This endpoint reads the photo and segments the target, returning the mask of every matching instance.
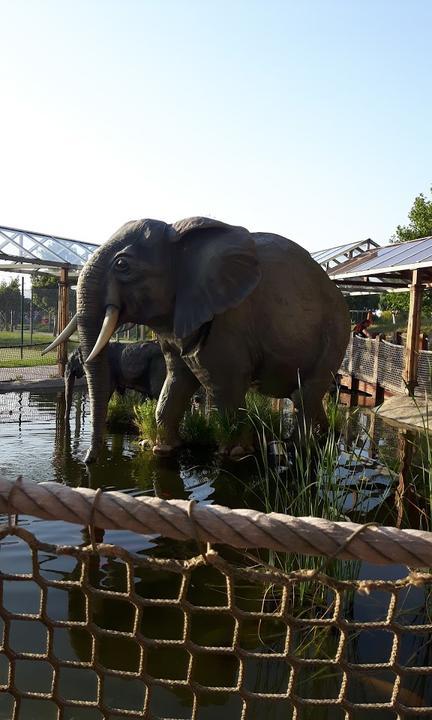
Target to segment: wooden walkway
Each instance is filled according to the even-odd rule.
[[[407,395],[398,395],[385,400],[383,404],[374,410],[377,414],[390,422],[398,425],[402,425],[424,431],[432,432],[432,401],[428,400],[423,397],[411,397]]]

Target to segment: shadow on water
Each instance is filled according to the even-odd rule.
[[[268,655],[282,653],[287,640],[286,623],[274,616],[280,606],[281,590],[242,579],[235,582],[235,603],[240,619],[238,630],[231,612],[214,610],[229,604],[226,577],[213,567],[199,567],[192,571],[186,590],[181,587],[181,575],[167,569],[156,571],[136,566],[133,591],[144,609],[137,619],[135,604],[120,594],[127,592],[127,565],[119,558],[90,556],[87,578],[92,598],[92,621],[101,629],[131,632],[136,624],[147,645],[145,672],[154,677],[186,680],[191,656],[184,647],[151,645],[153,639],[181,641],[187,631],[195,648],[194,681],[209,687],[235,687],[239,670],[238,660],[219,649],[231,647],[236,630],[237,646],[244,651],[244,688],[259,693],[285,693],[289,680],[289,665]],[[82,389],[76,390],[70,424],[64,422],[63,393],[25,392],[0,396],[0,471],[11,478],[21,474],[39,481],[52,480],[70,485],[108,489],[238,507],[265,508],[254,459],[240,463],[226,463],[215,454],[183,452],[176,459],[162,460],[138,449],[134,435],[108,432],[100,462],[88,470],[83,463],[90,432],[88,397]],[[366,519],[373,512],[379,521],[401,526],[426,527],[431,515],[414,480],[421,478],[417,436],[398,431],[368,412],[357,412],[344,432],[336,471],[334,492],[343,492],[347,516]],[[340,639],[340,628],[311,627],[300,622],[302,618],[322,619],[334,605],[333,592],[310,582],[307,587],[293,589],[292,612],[298,622],[290,638],[290,650],[295,657],[329,660],[329,665],[311,671],[309,665],[299,668],[296,690],[302,697],[337,697],[342,680],[341,671],[331,665]],[[91,661],[92,637],[85,623],[86,594],[78,586],[67,592],[61,588],[49,587],[47,608],[50,619],[77,623],[73,628],[54,627],[54,654],[61,660]],[[196,544],[165,541],[124,532],[100,532],[97,539],[118,544],[143,556],[187,558],[197,554]],[[381,628],[352,631],[347,644],[347,660],[356,663],[387,663],[390,656],[394,634]],[[134,639],[122,636],[108,638],[101,635],[98,642],[98,661],[108,669],[137,672],[141,663],[140,647]],[[353,702],[389,702],[395,673],[385,669],[350,680],[347,699]],[[358,623],[385,618],[390,600],[389,592],[374,590],[367,600],[354,590],[344,594],[345,617]],[[152,712],[161,717],[190,718],[193,699],[189,688],[155,687],[151,702]],[[49,523],[24,517],[20,521],[42,541],[88,545],[88,531],[61,523]],[[107,677],[105,681],[105,703],[131,710],[143,705],[143,685],[139,679]],[[422,588],[412,588],[398,594],[398,621],[403,625],[430,623],[427,596]],[[200,719],[218,719],[222,710],[228,720],[241,717],[239,696],[208,690],[200,695]],[[95,699],[95,674],[90,669],[63,668],[59,691],[68,698]],[[402,635],[399,662],[412,666],[429,666],[432,660],[430,636],[420,632]],[[13,620],[10,644],[17,650],[40,652],[46,627],[41,622]],[[39,553],[41,576],[47,580],[78,580],[81,570],[75,559]],[[16,612],[32,612],[38,586],[32,582],[4,582],[4,605]],[[24,542],[11,538],[0,558],[2,572],[30,572],[30,552]],[[402,703],[421,706],[432,703],[432,689],[423,676],[416,676],[403,680]],[[47,663],[18,662],[17,687],[45,690]],[[289,704],[252,700],[249,717],[284,720],[293,714]],[[405,566],[376,567],[363,564],[357,568],[358,578],[395,579],[407,575]],[[305,709],[302,718],[325,720],[338,716],[336,710],[316,707]],[[0,720],[10,716],[5,695],[0,695]],[[54,717],[47,703],[36,712],[42,720]],[[380,720],[394,719],[394,712],[383,710],[373,715]],[[36,717],[32,703],[19,716],[26,720]],[[314,607],[301,602],[305,592],[317,599]],[[225,550],[225,556],[237,563],[240,554]],[[369,718],[369,711],[359,711],[355,718]],[[199,651],[199,647],[218,648],[218,652]],[[168,599],[179,601],[169,606],[162,602]],[[260,618],[240,613],[263,613]],[[80,719],[98,715],[76,714]],[[100,593],[101,589],[112,593],[109,597]]]

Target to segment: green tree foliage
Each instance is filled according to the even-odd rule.
[[[421,192],[415,199],[413,205],[408,215],[410,223],[404,226],[398,225],[395,233],[390,242],[398,243],[410,241],[423,237],[432,236],[432,186],[431,189],[431,198],[429,201]]]
[[[32,276],[32,283],[33,287],[44,287],[42,288],[48,287],[53,288],[51,287],[58,288],[58,280],[56,276],[48,275],[43,275],[35,273]]]
[[[11,310],[13,313],[14,322],[17,322],[21,309],[21,294],[19,280],[17,277],[8,282],[4,281],[0,282],[0,324],[2,328],[9,327]]]
[[[0,281],[0,329],[10,329],[11,323],[11,319],[14,326],[20,325],[21,319],[21,281],[19,277],[15,277],[9,281]],[[29,298],[24,297],[24,314],[27,319],[30,307],[30,302]]]
[[[371,295],[355,295],[345,296],[345,300],[347,301],[348,308],[351,310],[363,311],[374,310],[378,308],[380,300],[380,296],[375,294]]]
[[[33,305],[41,310],[55,312],[57,311],[58,289],[58,279],[54,276],[34,274],[32,276],[33,298]]]
[[[431,199],[427,199],[422,192],[415,199],[408,216],[410,222],[406,226],[398,225],[395,233],[391,239],[391,243],[399,243],[411,241],[419,238],[432,236],[432,187],[430,188]],[[395,310],[407,315],[409,307],[409,298],[408,293],[387,293],[380,296],[380,308],[385,309]],[[423,293],[422,312],[428,314],[432,313],[432,292],[428,290]]]

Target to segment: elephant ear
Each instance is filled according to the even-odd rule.
[[[171,229],[170,240],[177,245],[175,273],[177,278],[174,324],[174,332],[177,337],[183,339],[190,335],[215,316],[237,306],[255,289],[261,278],[261,270],[257,259],[255,242],[252,236],[245,228],[233,226],[211,219],[199,217],[186,219],[174,224]]]

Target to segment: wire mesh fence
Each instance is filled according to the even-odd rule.
[[[48,343],[38,343],[18,345],[0,345],[0,368],[5,368],[28,367],[34,365],[44,366],[45,365],[55,365],[57,361],[57,354],[56,350],[50,352],[43,356],[41,354]]]
[[[51,343],[58,333],[59,301],[59,288],[55,286],[41,287],[34,284],[24,293],[24,287],[17,280],[8,282],[2,281],[0,291],[0,382],[22,378],[22,368],[40,367],[40,379],[45,378],[44,367],[57,365],[57,350],[43,356],[41,354],[42,350]],[[119,327],[113,339],[122,342],[143,341],[152,335],[144,326],[130,324]],[[74,288],[68,288],[68,309],[70,318],[76,313],[76,292]],[[68,353],[78,345],[78,337],[76,333],[68,343]],[[37,377],[37,371],[24,373],[26,378]]]

